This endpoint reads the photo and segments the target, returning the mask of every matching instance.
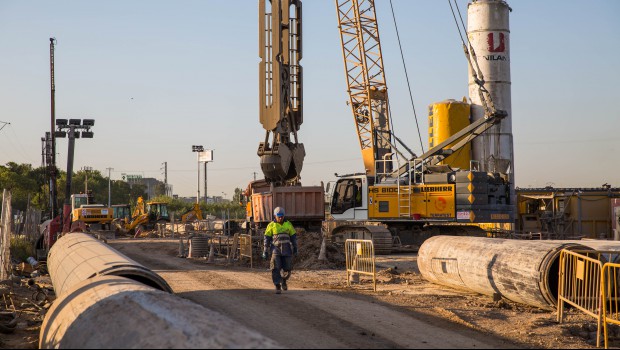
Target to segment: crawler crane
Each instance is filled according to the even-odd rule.
[[[336,0],[349,98],[361,149],[365,172],[342,176],[334,183],[330,183],[329,191],[331,219],[326,226],[333,241],[342,242],[349,238],[373,239],[378,254],[390,254],[395,239],[410,244],[420,244],[425,238],[438,233],[446,234],[465,233],[475,229],[472,224],[512,222],[514,214],[510,201],[508,177],[504,174],[475,171],[475,165],[469,169],[454,169],[441,161],[457,151],[507,116],[505,112],[495,110],[491,102],[484,118],[471,124],[420,156],[413,154],[408,158],[398,150],[393,140],[401,141],[391,131],[388,91],[385,76],[374,0]],[[481,94],[489,95],[482,85]]]

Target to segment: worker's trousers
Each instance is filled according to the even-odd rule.
[[[282,283],[283,279],[286,280],[290,277],[290,273],[292,270],[293,256],[282,256],[278,254],[272,254],[270,263],[270,267],[272,271],[272,278],[274,285],[278,285]],[[283,277],[280,270],[283,270],[285,276]]]

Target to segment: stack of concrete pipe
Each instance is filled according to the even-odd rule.
[[[119,253],[105,244],[88,235],[80,233],[71,233],[58,240],[50,251],[48,262],[52,282],[58,298],[47,313],[41,329],[39,349],[62,348],[255,348],[278,348],[275,342],[255,332],[218,313],[171,294],[171,288],[160,276]]]

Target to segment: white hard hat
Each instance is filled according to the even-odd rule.
[[[284,208],[280,207],[276,207],[274,210],[274,216],[279,217],[283,217],[285,215],[285,211]]]

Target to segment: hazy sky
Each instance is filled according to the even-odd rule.
[[[112,167],[112,179],[120,179],[123,173],[163,179],[163,163],[168,161],[168,181],[180,196],[195,196],[197,183],[196,154],[191,151],[192,144],[214,150],[215,161],[208,166],[208,194],[231,197],[235,187],[245,188],[255,172],[262,176],[256,151],[265,134],[258,120],[258,8],[256,0],[136,1],[0,1],[0,121],[12,123],[0,131],[0,165],[10,161],[41,166],[41,138],[50,127],[49,38],[56,37],[56,118],[95,118],[94,139],[77,139],[74,170],[88,165],[106,174],[105,168]],[[595,187],[607,182],[620,187],[620,19],[620,1],[511,0],[511,60],[513,124],[517,186]],[[347,95],[335,6],[333,0],[304,0],[304,122],[299,134],[307,153],[301,179],[306,186],[333,180],[335,171],[340,174],[364,171]],[[467,94],[467,65],[447,1],[392,0],[426,150],[427,105],[449,98],[460,99]],[[421,153],[388,0],[376,0],[395,133],[417,152]],[[58,166],[66,170],[67,139],[58,141]],[[465,14],[467,1],[459,0]]]

